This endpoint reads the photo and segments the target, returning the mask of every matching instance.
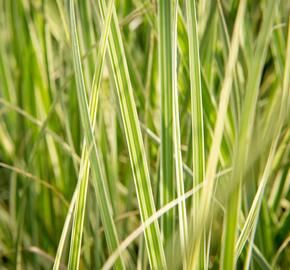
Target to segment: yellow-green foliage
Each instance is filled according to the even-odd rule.
[[[143,0],[0,0],[0,269],[224,269],[288,269],[290,262],[290,177],[289,168],[290,146],[289,112],[290,100],[290,2],[285,0]]]

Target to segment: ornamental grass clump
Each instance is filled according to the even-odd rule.
[[[0,232],[0,269],[226,269],[287,269],[290,263],[290,183],[289,165],[290,143],[289,115],[290,97],[290,1],[208,0],[122,0],[58,0],[54,1],[0,0]]]

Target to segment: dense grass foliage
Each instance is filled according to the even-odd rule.
[[[285,0],[54,0],[0,0],[0,269],[227,269],[288,269],[290,262],[290,109],[290,2]]]

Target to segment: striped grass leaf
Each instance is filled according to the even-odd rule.
[[[53,270],[58,270],[60,266],[62,254],[63,254],[63,250],[65,243],[65,242],[69,229],[70,222],[72,217],[75,205],[79,192],[79,186],[80,182],[79,181],[77,186],[78,187],[76,187],[70,203],[70,204],[66,217],[62,230],[61,236],[59,241],[57,250],[53,266]]]
[[[161,172],[160,189],[161,207],[173,199],[175,194],[174,186],[173,145],[173,82],[173,62],[172,55],[173,57],[172,38],[172,5],[171,1],[161,0],[158,3],[158,35],[159,45],[158,49],[159,69],[159,81],[161,96]],[[165,243],[171,236],[174,230],[174,212],[169,210],[162,218],[162,231]]]
[[[202,89],[201,88],[201,69],[199,53],[198,28],[197,23],[195,1],[188,1],[186,2],[187,6],[188,36],[189,36],[189,54],[190,76],[191,102],[191,116],[192,126],[193,168],[194,175],[193,180],[193,186],[203,181],[204,177],[204,141],[203,118]]]
[[[193,177],[193,186],[195,186],[204,180],[204,162],[205,158],[204,149],[204,135],[203,112],[201,81],[201,69],[199,51],[198,29],[196,11],[196,1],[186,0],[188,36],[189,48],[189,63],[191,103],[191,113],[192,135],[192,145]],[[202,264],[204,254],[194,249],[190,251],[190,257],[189,268],[202,267],[203,263]],[[195,229],[197,225],[197,215],[199,207],[199,197],[197,193],[193,198],[192,225]]]
[[[80,226],[74,226],[72,235],[74,236],[78,234],[81,236],[75,239],[78,240],[72,240],[73,245],[72,248],[72,254],[77,254],[77,256],[80,256],[80,251],[82,235],[84,214],[86,198],[87,188],[89,177],[89,167],[90,169],[88,150],[85,139],[84,141],[81,161],[79,178],[80,186],[77,187],[73,196],[64,227],[64,233],[61,237],[60,245],[56,257],[57,259],[54,265],[54,269],[58,269],[59,262],[59,258],[61,257],[63,247],[63,243],[66,235],[71,215],[70,211],[71,212],[74,207],[74,203],[76,202],[75,209],[75,213],[74,220],[81,220]],[[97,57],[97,61],[92,86],[91,96],[89,106],[89,111],[92,125],[92,129],[94,129],[96,118],[99,88],[100,88],[101,78],[103,67],[104,62],[105,52],[112,12],[113,0],[111,0],[109,4],[107,17],[104,26],[105,26],[101,36]],[[74,252],[73,249],[77,249]]]
[[[244,0],[240,2],[240,4],[234,27],[233,34],[230,47],[229,57],[226,65],[225,74],[225,79],[222,85],[220,97],[220,101],[218,109],[214,133],[207,163],[205,179],[207,179],[207,183],[204,188],[202,193],[201,202],[201,206],[204,212],[200,215],[201,219],[200,222],[200,226],[203,226],[204,222],[206,222],[207,217],[209,214],[211,200],[214,188],[214,176],[215,176],[218,163],[219,155],[219,151],[223,135],[225,122],[226,120],[227,108],[229,100],[233,78],[233,73],[237,58],[239,45],[239,36],[244,16],[246,1]]]
[[[178,96],[177,77],[177,28],[178,0],[175,0],[173,8],[173,17],[172,26],[173,30],[172,47],[173,45],[172,52],[173,52],[172,59],[172,69],[173,91],[173,97],[172,95],[173,103],[173,136],[174,154],[175,172],[176,182],[177,196],[180,197],[184,195],[184,186],[183,165],[181,147],[180,125],[179,114]],[[179,230],[180,232],[180,240],[181,244],[182,254],[185,254],[187,239],[187,233],[188,235],[187,226],[187,217],[186,206],[185,201],[183,201],[178,204]],[[186,259],[184,262],[184,267],[186,267]]]
[[[133,91],[125,55],[121,34],[115,9],[113,7],[113,14],[109,37],[109,50],[110,60],[114,76],[117,93],[123,122],[133,175],[139,206],[140,214],[142,222],[145,222],[149,217],[155,213],[155,208],[150,180],[149,171],[146,159],[146,155],[139,122],[133,95]],[[162,244],[160,231],[157,220],[145,230],[145,239],[150,265],[154,269],[166,268],[166,263],[165,256]],[[101,14],[103,21],[107,9],[105,1],[101,0],[99,2]]]
[[[234,180],[234,184],[238,184],[230,196],[224,222],[222,253],[222,258],[221,269],[233,269],[235,264],[235,246],[237,234],[237,225],[240,202],[239,196],[240,192],[240,185],[244,173],[249,147],[249,142],[252,133],[255,114],[255,110],[259,89],[259,85],[261,78],[263,65],[265,60],[271,34],[270,28],[271,29],[274,18],[273,11],[276,11],[276,5],[280,1],[267,1],[266,8],[263,20],[257,42],[256,51],[250,67],[249,76],[246,87],[245,97],[245,101],[241,118],[241,122],[238,136],[237,137],[237,142],[233,157],[234,163],[233,171],[230,179]]]
[[[81,63],[80,51],[78,41],[73,0],[70,0],[70,26],[73,54],[73,58],[77,87],[77,94],[82,122],[84,130],[86,143],[89,147],[83,151],[84,171],[84,178],[81,183],[77,202],[76,201],[75,215],[71,243],[71,247],[68,267],[71,269],[77,269],[79,264],[81,240],[83,225],[85,206],[89,168],[89,161],[85,162],[89,156],[92,167],[94,185],[98,204],[102,221],[105,229],[105,233],[109,250],[112,251],[118,247],[118,238],[112,215],[111,203],[108,195],[107,184],[104,180],[104,175],[98,154],[98,151],[95,143],[91,121],[90,112],[94,118],[97,102],[97,96],[95,96],[95,101],[92,101],[90,111],[88,105]],[[106,36],[108,32],[110,21],[110,14],[107,22],[107,30],[103,36],[103,49],[102,53],[99,57],[101,65],[96,69],[95,84],[97,86],[93,92],[96,91],[95,95],[97,95],[97,88],[99,88],[103,61],[105,50]],[[123,269],[124,265],[120,257],[116,263],[116,269]],[[111,10],[113,5],[113,1],[111,1]]]
[[[113,14],[111,27],[109,37],[109,53],[117,91],[126,138],[134,180],[139,206],[142,223],[143,222],[156,212],[155,208],[148,167],[146,159],[146,155],[136,108],[133,96],[133,91],[127,64],[117,16],[116,12],[113,7]],[[163,248],[161,240],[161,236],[157,220],[145,230],[145,240],[150,264],[153,269],[166,268],[166,262]],[[104,14],[107,14],[107,9],[105,1],[103,0],[98,2],[100,7],[101,16],[104,21]]]
[[[205,108],[203,111],[204,125],[205,123],[204,130],[205,136],[204,140],[204,144],[208,146],[211,142],[211,138],[213,133],[213,127],[216,121],[216,110],[217,112],[216,98],[211,88],[209,77],[210,69],[213,69],[214,65],[210,64],[211,60],[211,53],[206,51],[212,50],[215,47],[212,45],[208,45],[208,43],[215,43],[213,42],[208,42],[208,35],[215,35],[208,32],[214,32],[216,31],[213,28],[212,31],[208,28],[202,39],[200,44],[202,44],[200,48],[200,60],[202,63],[201,75],[202,95],[203,108]],[[184,65],[185,73],[185,77],[189,77],[188,60],[189,51],[188,44],[188,34],[186,30],[186,25],[183,18],[181,13],[179,11],[178,16],[178,47],[181,55],[180,60],[182,65]],[[224,151],[225,147],[221,147],[220,156],[221,162],[226,159],[226,152]],[[214,14],[214,10],[216,9],[216,4],[214,0],[210,7],[210,12]],[[189,160],[193,159],[192,158],[192,146],[190,148],[187,155]],[[186,98],[182,108],[187,108],[187,104],[190,98]],[[188,123],[181,118],[181,122],[184,124],[183,129],[187,128]],[[215,28],[215,26],[211,27],[211,25],[218,24],[212,21],[208,27]],[[229,147],[229,142],[225,140],[225,144]],[[187,91],[187,84],[185,92],[186,90],[190,95],[190,91]],[[180,116],[187,116],[184,113]],[[191,144],[191,141],[188,143]]]
[[[155,40],[153,31],[151,29],[150,36],[150,43],[148,53],[148,58],[146,74],[145,93],[145,115],[144,124],[148,127],[150,124],[150,110],[151,106],[150,95],[152,76],[153,61],[155,45]],[[144,143],[147,156],[147,159],[150,160],[150,155],[148,137],[149,135],[145,132]]]
[[[276,129],[273,136],[274,139],[272,144],[267,162],[262,176],[260,182],[257,192],[255,196],[250,210],[236,245],[236,253],[235,257],[238,258],[250,234],[258,220],[260,210],[263,196],[266,185],[268,181],[271,170],[271,166],[273,166],[274,157],[277,153],[276,150],[281,129],[283,123],[287,116],[287,108],[289,100],[290,74],[290,20],[289,18],[288,29],[288,37],[286,55],[285,61],[284,76],[282,88],[282,93],[278,93],[276,106],[278,110],[278,118],[276,118],[277,124]]]

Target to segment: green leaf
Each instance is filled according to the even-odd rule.
[[[234,269],[235,261],[235,246],[237,234],[237,224],[240,204],[239,200],[240,194],[240,185],[245,174],[246,162],[248,155],[250,139],[252,134],[256,106],[259,90],[259,84],[261,79],[265,58],[271,35],[271,29],[274,18],[273,11],[276,11],[276,4],[280,1],[267,1],[266,7],[260,32],[258,38],[254,57],[251,64],[249,72],[249,77],[246,84],[245,101],[243,108],[239,132],[237,139],[236,148],[233,155],[234,165],[232,174],[230,178],[231,182],[232,183],[237,185],[232,193],[228,202],[228,206],[224,222],[224,231],[221,269]]]
[[[191,114],[192,136],[192,149],[193,171],[193,187],[204,181],[205,159],[204,136],[203,109],[201,81],[201,69],[199,51],[199,46],[198,29],[196,11],[196,1],[187,0],[186,2],[188,34],[189,50],[189,61],[191,104]],[[202,267],[203,255],[204,257],[203,251],[196,253],[193,245],[190,251],[189,258],[189,266],[192,270],[196,267]],[[193,198],[192,221],[192,226],[196,229],[198,222],[199,194],[196,194]]]
[[[118,246],[118,238],[116,229],[113,221],[112,214],[111,203],[109,199],[107,184],[105,181],[104,174],[96,145],[93,134],[93,128],[91,124],[95,117],[97,102],[97,91],[100,85],[100,81],[105,49],[106,37],[108,33],[111,15],[108,13],[107,28],[103,37],[103,44],[101,44],[101,50],[102,54],[99,58],[101,62],[99,67],[96,68],[96,73],[93,85],[93,92],[89,109],[87,100],[84,80],[81,63],[80,51],[77,34],[74,7],[73,0],[70,0],[70,26],[73,54],[73,58],[77,87],[77,94],[85,137],[87,148],[83,148],[82,160],[85,164],[81,164],[81,171],[85,173],[80,175],[81,182],[78,197],[75,208],[75,213],[72,233],[70,254],[68,267],[71,269],[78,269],[79,265],[80,251],[84,217],[88,178],[89,174],[89,165],[88,158],[90,158],[90,162],[92,166],[93,175],[94,179],[93,183],[95,188],[98,205],[104,227],[108,246],[110,251],[115,250]],[[124,269],[123,261],[120,258],[116,263],[116,269]],[[111,13],[112,14],[113,1],[111,1]]]
[[[177,78],[177,20],[178,0],[174,0],[173,16],[172,25],[173,30],[172,45],[172,74],[173,94],[172,98],[173,102],[173,133],[174,155],[175,168],[176,182],[177,196],[180,197],[184,195],[184,185],[183,166],[181,146],[180,124],[179,115],[178,95]],[[182,254],[185,254],[188,234],[187,223],[187,217],[186,206],[185,201],[183,201],[178,204],[179,230],[180,232],[180,240],[181,244]],[[184,267],[186,267],[186,258],[184,258]]]
[[[173,199],[175,195],[174,182],[174,168],[173,155],[174,151],[173,146],[173,82],[173,49],[172,44],[173,40],[172,35],[172,5],[171,1],[161,0],[158,3],[158,33],[159,45],[158,49],[159,69],[159,82],[161,94],[161,166],[160,194],[161,206],[162,206]],[[174,228],[174,211],[170,211],[162,217],[162,229],[164,241],[166,243],[172,235]]]
[[[109,37],[109,50],[110,60],[114,76],[115,82],[123,124],[125,132],[126,138],[134,180],[139,206],[140,214],[142,222],[145,222],[149,217],[155,213],[155,208],[149,173],[143,141],[141,133],[140,125],[133,96],[133,91],[131,83],[122,40],[117,18],[116,11],[113,9],[113,23],[112,21]],[[151,267],[154,269],[166,268],[166,264],[164,252],[162,244],[160,231],[157,220],[145,230],[145,240],[149,259]],[[101,15],[103,20],[106,13],[106,5],[104,0],[99,1]]]

